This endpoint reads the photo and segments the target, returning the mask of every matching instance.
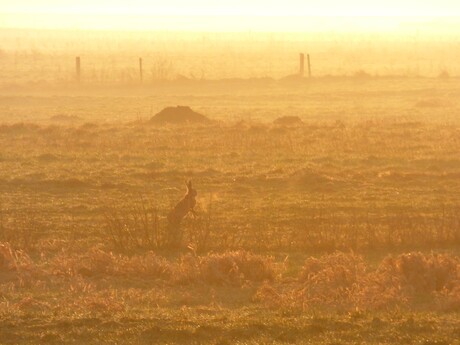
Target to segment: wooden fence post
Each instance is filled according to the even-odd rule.
[[[310,79],[311,77],[311,67],[310,60],[310,56],[311,55],[307,54],[307,58],[308,70],[308,75]]]
[[[143,62],[142,58],[139,58],[139,75],[140,81],[142,84],[143,80]]]
[[[304,77],[304,53],[300,53],[299,56],[300,59],[299,64],[299,75],[300,77]]]
[[[76,56],[76,78],[77,82],[80,82],[81,76],[81,63],[79,55],[77,58]]]

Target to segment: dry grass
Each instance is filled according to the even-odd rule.
[[[116,255],[110,252],[106,252],[100,249],[94,248],[86,254],[80,255],[69,255],[65,253],[58,254],[50,263],[50,269],[54,275],[72,277],[76,275],[81,275],[87,277],[110,276],[116,276],[132,278],[144,277],[150,279],[170,278],[172,273],[170,265],[165,259],[158,256],[151,252],[141,255],[137,255],[130,257],[120,255]]]
[[[198,257],[190,254],[183,255],[176,261],[170,261],[152,252],[141,255],[127,256],[104,251],[100,249],[94,248],[87,253],[79,255],[71,255],[61,252],[45,265],[47,271],[53,275],[71,278],[77,276],[99,279],[106,277],[117,277],[135,279],[158,279],[178,284],[205,283],[203,284],[241,286],[247,282],[272,281],[275,277],[276,273],[275,265],[270,258],[242,251],[219,254],[210,254]]]
[[[200,250],[245,250],[272,251],[392,248],[402,248],[408,250],[457,245],[460,239],[459,192],[458,126],[405,119],[389,118],[371,121],[304,121],[303,125],[276,130],[276,126],[247,121],[252,130],[237,128],[230,123],[221,123],[202,127],[186,126],[179,129],[150,127],[146,122],[51,127],[21,123],[1,126],[0,143],[4,149],[0,187],[4,191],[0,222],[0,239],[28,250],[50,239],[67,239],[74,231],[87,233],[92,245],[111,243],[111,250],[131,253],[161,247],[166,226],[164,218],[182,192],[176,190],[187,176],[193,178],[198,188],[198,206],[212,202],[212,212],[203,208],[197,220],[186,220],[184,246],[191,243]],[[45,193],[51,193],[55,201],[51,202]],[[21,134],[21,143],[14,139]]]
[[[269,281],[274,280],[276,271],[273,262],[270,258],[252,254],[244,251],[239,251],[222,254],[211,254],[204,257],[200,263],[200,268],[201,274],[205,282],[211,284],[234,284],[241,285],[243,281],[259,282],[268,280]]]
[[[383,295],[390,295],[389,291],[394,291],[399,295],[401,300],[405,300],[409,305],[416,306],[425,303],[438,305],[439,308],[455,308],[455,304],[458,304],[458,288],[460,285],[460,261],[459,257],[442,254],[424,254],[416,251],[415,253],[403,254],[396,257],[388,257],[382,262],[375,273],[371,276],[371,280],[382,289]],[[449,301],[444,298],[448,297]],[[377,300],[377,296],[373,299]],[[380,302],[384,303],[384,299]],[[457,302],[453,301],[457,298]]]
[[[385,257],[375,270],[369,270],[362,257],[352,253],[346,254],[341,252],[316,258],[308,258],[295,282],[281,282],[277,285],[264,285],[257,292],[256,299],[269,305],[282,308],[299,308],[303,310],[343,310],[348,311],[357,310],[391,310],[397,308],[409,309],[413,308],[447,310],[454,310],[458,304],[458,291],[460,284],[460,261],[459,257],[443,254],[433,254],[411,253]]]
[[[148,284],[167,284],[174,287],[199,286],[233,287],[239,289],[251,287],[257,288],[253,299],[263,305],[284,309],[335,311],[415,309],[428,310],[435,308],[440,311],[456,310],[460,296],[460,260],[457,256],[446,254],[425,254],[418,252],[385,257],[375,269],[371,269],[361,255],[340,252],[307,258],[296,278],[288,277],[284,262],[276,263],[272,257],[241,251],[209,254],[202,256],[186,254],[176,259],[167,259],[152,252],[130,256],[115,254],[95,248],[86,253],[78,255],[61,252],[52,259],[32,260],[26,253],[14,250],[9,244],[1,244],[2,270],[16,275],[12,281],[18,287],[24,287],[25,278],[29,287],[57,287],[59,283],[69,287],[69,291],[98,292],[97,286],[106,281],[151,282]]]
[[[251,86],[241,84],[246,95],[237,94],[233,85],[195,83],[173,91],[159,85],[154,95],[133,97],[133,90],[107,91],[79,97],[1,97],[0,158],[0,338],[7,343],[123,343],[144,343],[223,342],[284,343],[288,342],[349,343],[452,343],[458,337],[460,213],[460,132],[456,107],[458,96],[452,80],[391,80],[354,78],[350,80],[315,80],[301,85]],[[176,252],[163,248],[167,214],[183,195],[183,181],[191,178],[197,191],[197,216],[183,219],[184,241]],[[184,103],[185,98],[190,106],[218,121],[206,126],[151,126],[144,120],[165,106]],[[304,122],[291,126],[272,124],[272,119],[296,115]],[[57,109],[70,118],[53,118]]]
[[[33,263],[29,256],[23,251],[14,249],[12,247],[9,243],[0,243],[0,269],[8,271],[19,271],[25,269],[31,268],[33,265]]]

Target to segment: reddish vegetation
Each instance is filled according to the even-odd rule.
[[[398,308],[420,309],[457,310],[460,306],[460,258],[447,254],[408,253],[384,258],[375,270],[370,270],[362,257],[353,253],[345,253],[339,252],[315,258],[311,257],[306,260],[296,279],[284,278],[271,257],[258,255],[243,251],[228,252],[220,254],[210,254],[199,257],[188,254],[176,260],[168,260],[151,252],[142,255],[128,256],[118,255],[98,249],[94,249],[83,255],[61,253],[50,260],[42,260],[35,262],[24,252],[15,250],[6,242],[0,245],[0,272],[3,278],[22,285],[27,284],[32,286],[55,279],[104,280],[110,277],[128,278],[132,280],[161,281],[176,285],[205,284],[241,287],[247,285],[261,284],[256,292],[255,300],[270,307],[281,308],[336,310],[376,310]]]
[[[285,284],[281,282],[274,286],[263,286],[257,293],[256,298],[261,301],[273,306],[309,309],[337,309],[350,310],[356,308],[373,310],[378,309],[390,309],[395,306],[414,308],[422,307],[448,309],[453,310],[460,305],[460,260],[457,256],[416,253],[402,254],[396,257],[388,256],[383,260],[375,271],[369,270],[362,257],[354,254],[338,253],[307,259],[297,280],[293,283]]]
[[[11,271],[18,271],[30,268],[33,266],[33,263],[29,256],[22,250],[17,250],[13,249],[9,243],[0,243],[0,272]]]
[[[388,296],[390,292],[397,293],[401,299],[411,304],[429,303],[436,299],[439,306],[445,309],[454,309],[460,307],[460,261],[458,257],[442,254],[425,254],[417,253],[402,254],[396,257],[388,257],[384,259],[377,270],[371,277],[371,282],[380,287],[380,290]],[[379,301],[383,303],[384,299]]]
[[[61,253],[52,260],[50,264],[53,275],[71,276],[80,275],[86,277],[115,276],[121,276],[135,278],[140,277],[148,279],[167,278],[171,277],[171,271],[169,262],[165,259],[156,255],[152,251],[141,256],[137,255],[130,257],[108,253],[102,250],[94,248],[84,255],[78,256],[70,256],[65,253]]]
[[[208,283],[212,283],[223,284],[227,283],[234,284],[240,284],[244,281],[256,281],[272,280],[276,277],[273,263],[271,259],[243,251],[237,251],[220,254],[211,254],[202,258],[201,263],[201,274],[204,280]]]
[[[202,257],[197,257],[190,255],[184,255],[177,262],[169,261],[162,257],[150,252],[143,255],[137,255],[130,257],[105,252],[99,249],[93,249],[88,253],[81,256],[69,256],[62,252],[51,263],[53,275],[59,275],[92,277],[115,276],[146,279],[160,279],[169,281],[179,284],[187,284],[201,282],[218,285],[240,285],[247,281],[255,281],[271,280],[275,277],[273,262],[268,258],[243,251],[229,252],[222,254],[212,254]]]

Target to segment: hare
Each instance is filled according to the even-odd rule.
[[[189,213],[196,215],[194,209],[196,202],[197,191],[192,188],[192,182],[189,180],[186,184],[187,190],[185,195],[176,205],[169,213],[167,217],[168,223],[168,227],[169,245],[179,245],[181,241],[182,237],[182,232],[180,227],[182,219]]]

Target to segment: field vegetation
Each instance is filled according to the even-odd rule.
[[[172,78],[144,83],[81,81],[53,79],[11,83],[2,79],[0,110],[0,343],[150,344],[159,343],[270,344],[274,343],[375,344],[459,344],[460,333],[460,121],[458,117],[460,91],[457,78],[436,72],[432,77],[375,75],[367,73],[346,73],[300,80],[267,78],[221,80]],[[167,214],[183,196],[188,178],[198,192],[195,216],[189,215],[182,221],[183,239],[179,248],[167,248]],[[149,120],[164,107],[185,105],[212,120],[205,123],[160,124]],[[45,53],[42,60],[64,59]],[[2,57],[10,58],[8,49]]]

